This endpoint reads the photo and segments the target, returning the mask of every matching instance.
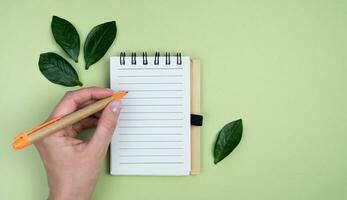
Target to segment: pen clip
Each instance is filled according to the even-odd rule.
[[[31,143],[28,138],[29,135],[51,124],[52,124],[61,119],[61,117],[57,117],[57,118],[52,119],[30,130],[22,133],[15,137],[13,144],[13,146],[15,149],[19,149],[24,147],[30,145]]]

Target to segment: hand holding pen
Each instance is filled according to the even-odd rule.
[[[91,195],[99,173],[110,142],[116,126],[120,110],[120,101],[111,99],[101,113],[91,115],[78,122],[57,131],[42,138],[34,143],[43,161],[47,174],[48,182],[50,190],[50,199],[89,199]],[[97,88],[87,88],[67,93],[53,111],[49,119],[57,119],[70,114],[87,107],[113,95],[115,92],[109,89]],[[92,127],[97,127],[89,141],[80,140],[75,137],[83,130]]]

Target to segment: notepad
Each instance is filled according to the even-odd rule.
[[[189,57],[167,56],[144,57],[128,56],[121,56],[119,57],[111,57],[110,66],[110,84],[112,89],[116,91],[121,90],[128,91],[128,95],[123,100],[121,106],[121,112],[119,117],[118,124],[111,142],[111,175],[147,175],[170,176],[189,175],[191,169],[190,132],[190,61]]]

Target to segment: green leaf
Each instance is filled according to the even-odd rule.
[[[80,38],[74,26],[68,21],[62,18],[55,16],[53,16],[51,24],[51,27],[53,35],[56,41],[69,56],[71,58],[77,63],[80,50]]]
[[[216,164],[222,160],[231,153],[241,140],[243,127],[242,126],[242,119],[238,119],[238,120],[231,122],[227,124],[219,131],[217,139],[214,148],[214,164]]]
[[[55,53],[49,52],[47,53],[40,54],[39,62],[38,64],[41,72],[47,79],[53,83],[62,85],[70,87],[78,85],[81,86],[83,85],[79,80],[78,76],[74,68],[62,57]]]
[[[100,60],[105,54],[109,48],[112,44],[116,36],[117,31],[116,22],[114,21],[110,21],[112,22],[107,22],[96,26],[92,29],[88,35],[84,44],[84,49],[85,69],[87,69],[93,64]]]

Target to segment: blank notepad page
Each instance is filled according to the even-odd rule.
[[[121,113],[119,117],[117,128],[111,142],[111,175],[161,175],[165,176],[176,175],[189,175],[191,167],[190,162],[190,63],[189,57],[182,57],[182,62],[178,65],[176,57],[171,57],[170,64],[166,64],[167,62],[166,57],[159,57],[159,63],[154,64],[155,57],[148,57],[145,65],[142,57],[138,57],[132,62],[131,57],[125,57],[121,65],[120,57],[111,57],[110,70],[110,76],[111,88],[116,91],[123,90],[128,91],[128,95],[123,100],[121,106]]]

